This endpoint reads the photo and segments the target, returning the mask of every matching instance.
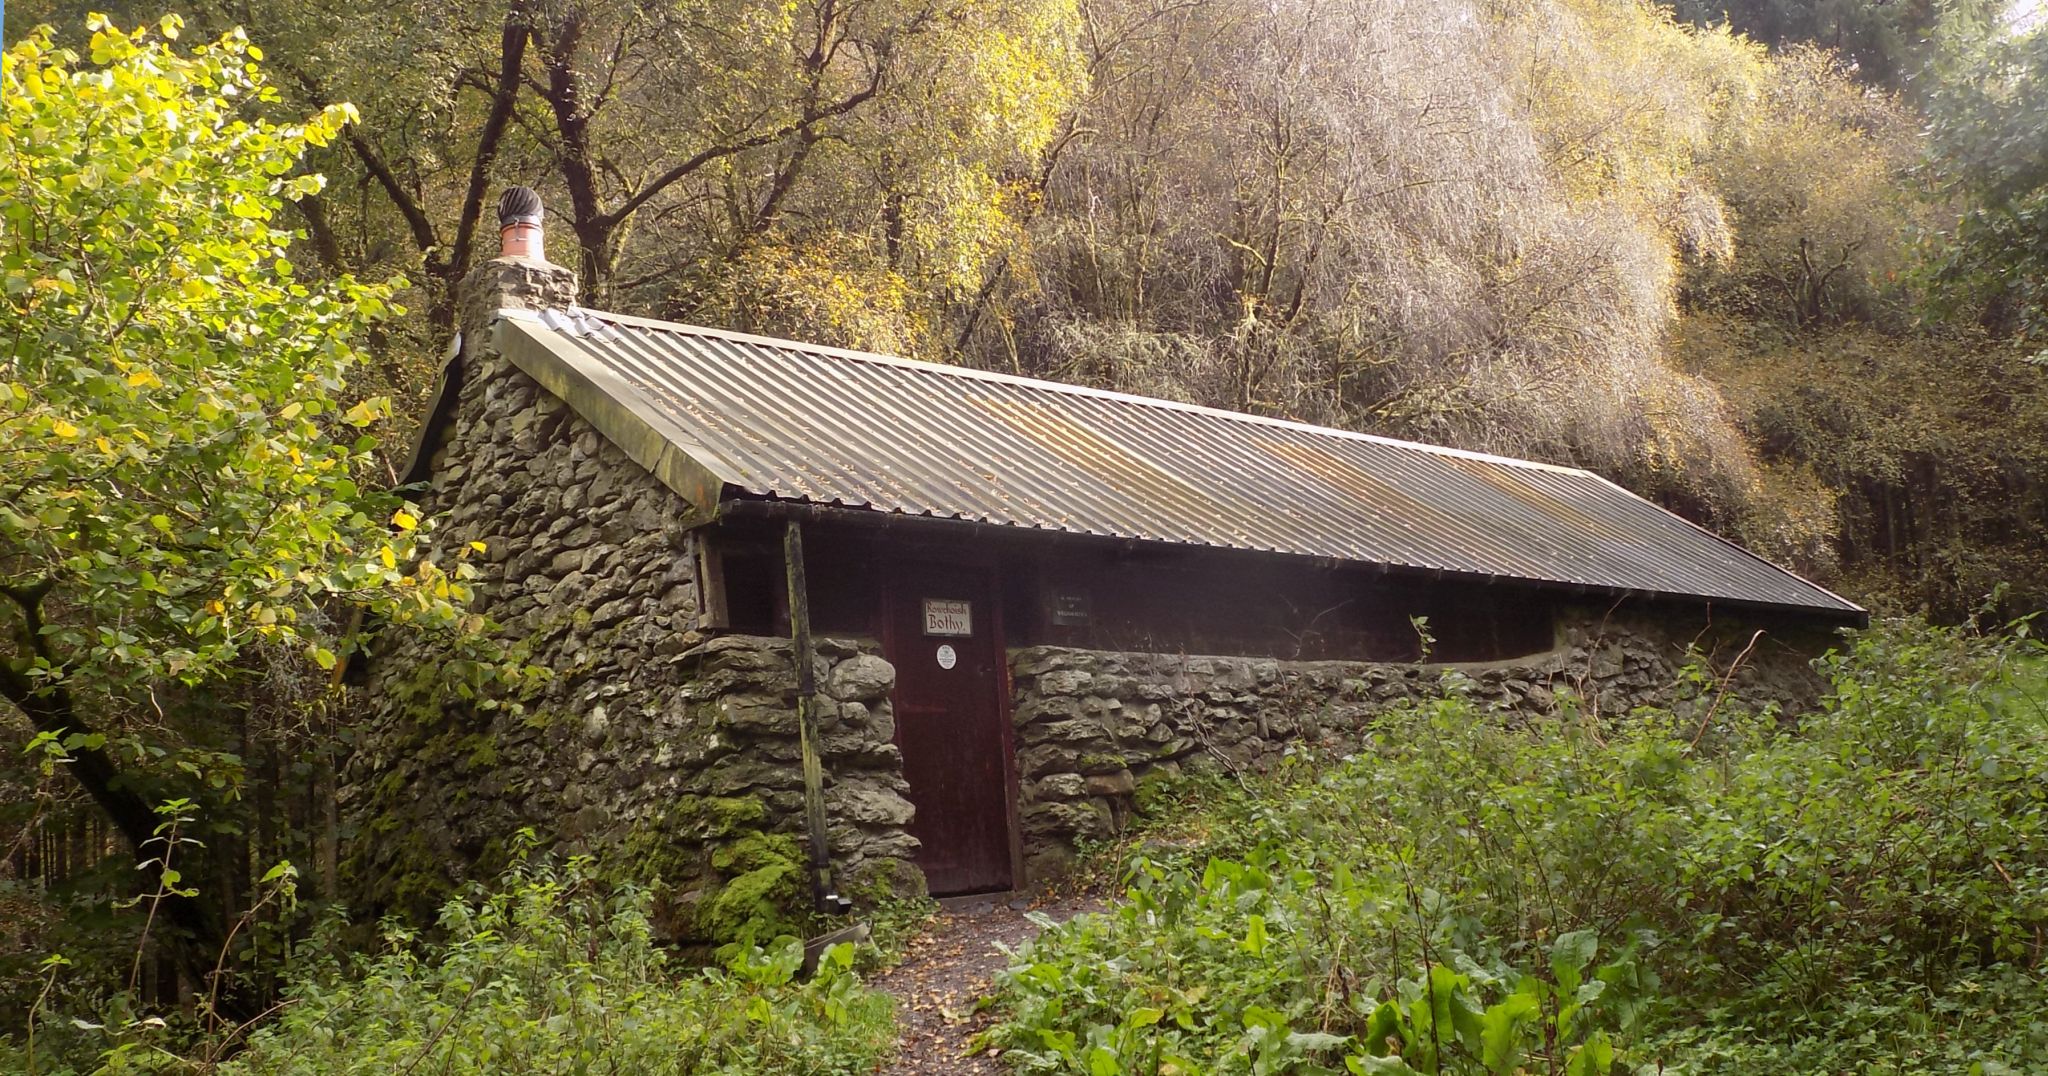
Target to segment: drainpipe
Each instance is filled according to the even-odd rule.
[[[785,531],[785,558],[788,599],[797,682],[797,708],[809,859],[815,907],[822,914],[844,915],[851,910],[851,902],[836,891],[832,873],[822,787],[822,770],[814,710],[816,697],[815,652],[811,631],[800,521],[790,518]]]

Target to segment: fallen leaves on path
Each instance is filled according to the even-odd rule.
[[[994,1076],[1008,1071],[998,1058],[986,1054],[967,1056],[974,1037],[987,1027],[992,1017],[976,1007],[1008,960],[998,945],[1014,949],[1035,936],[1040,928],[1027,914],[1034,911],[1059,921],[1104,907],[1102,899],[1091,894],[1030,899],[958,899],[936,915],[928,929],[908,944],[903,961],[879,975],[872,985],[895,998],[900,1032],[898,1054],[882,1071],[889,1076]]]

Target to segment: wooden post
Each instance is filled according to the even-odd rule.
[[[814,713],[816,693],[815,651],[812,639],[800,522],[790,519],[785,532],[785,556],[787,591],[797,683],[797,705],[808,851],[816,910],[825,914],[844,914],[851,909],[851,902],[836,892],[833,882],[822,788],[822,769]]]

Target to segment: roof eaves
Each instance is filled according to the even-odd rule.
[[[611,371],[587,360],[571,339],[545,324],[540,316],[525,310],[500,310],[492,328],[495,349],[549,392],[561,399],[597,431],[691,506],[692,523],[709,520],[717,513],[733,471],[698,444],[690,434],[645,401],[638,392]]]
[[[1847,598],[1767,559],[1762,557],[1738,543],[1673,511],[1671,517],[1727,547],[1738,555],[1767,566],[1795,580],[1799,583],[1840,604],[1845,612],[1856,616],[1867,622],[1868,610]],[[1632,492],[1603,476],[1595,474],[1597,480],[1631,496],[1635,496]],[[1825,606],[1812,606],[1819,609]]]
[[[459,332],[454,338],[449,355],[441,367],[429,396],[427,411],[416,433],[412,447],[400,473],[399,485],[410,485],[427,481],[431,476],[432,457],[440,446],[440,439],[457,403],[461,380],[461,354],[462,338]]]
[[[1514,586],[1564,595],[1597,595],[1619,599],[1638,599],[1821,617],[1857,627],[1868,627],[1869,613],[1844,599],[1841,606],[1743,598],[1666,589],[1622,586],[1539,576],[1520,576],[1379,560],[1362,560],[1326,554],[1196,542],[1192,543],[1096,532],[996,522],[953,515],[915,514],[892,510],[809,501],[798,497],[741,497],[728,502],[720,516],[727,519],[788,516],[871,526],[902,525],[937,529],[952,527],[1046,535],[1052,538],[1107,545],[1188,549],[1315,562],[1332,562],[1410,579],[1455,579],[1477,584]],[[1837,597],[1816,585],[1812,589]]]

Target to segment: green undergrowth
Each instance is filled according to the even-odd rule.
[[[1122,859],[1125,898],[1108,912],[1048,928],[1001,977],[990,1044],[1021,1072],[1134,1073],[2003,1073],[2048,1071],[2048,660],[2023,623],[1998,636],[1896,624],[1865,631],[1823,664],[1835,687],[1820,709],[1800,715],[1751,714],[1710,694],[1694,712],[1508,721],[1459,695],[1387,715],[1349,758],[1299,758],[1248,784],[1210,778],[1152,783],[1143,796],[1157,823]]]
[[[380,952],[356,956],[335,937],[317,937],[301,945],[286,1002],[251,1034],[186,1035],[158,1020],[116,1029],[50,1016],[36,1057],[22,1044],[0,1040],[0,1071],[214,1073],[224,1076],[386,1076],[393,1073],[486,1074],[624,1073],[645,1074],[852,1074],[873,1072],[894,1046],[892,1002],[859,982],[851,943],[826,949],[813,976],[802,977],[803,944],[793,937],[725,948],[721,965],[700,967],[675,959],[654,940],[646,892],[601,881],[588,857],[557,866],[516,863],[495,888],[448,901],[430,942],[411,931],[388,925]],[[56,1060],[66,1056],[98,1060],[70,1067]]]

